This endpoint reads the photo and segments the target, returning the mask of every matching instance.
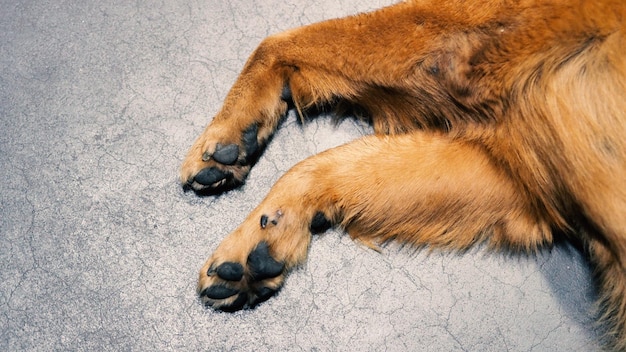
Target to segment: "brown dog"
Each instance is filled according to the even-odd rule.
[[[305,260],[311,235],[335,224],[355,238],[371,244],[394,240],[419,246],[462,249],[480,242],[527,252],[551,243],[556,233],[578,238],[587,246],[598,273],[605,319],[610,325],[615,349],[626,350],[626,2],[622,0],[411,0],[368,14],[314,24],[267,38],[251,56],[216,117],[193,145],[181,168],[182,183],[197,191],[216,193],[240,185],[292,103],[300,113],[317,104],[348,104],[359,109],[375,128],[375,134],[304,160],[284,175],[242,225],[224,240],[200,272],[199,293],[204,302],[218,309],[233,310],[254,305],[270,297],[281,285],[287,271]]]

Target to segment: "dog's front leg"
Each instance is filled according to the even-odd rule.
[[[371,108],[385,106],[384,98],[390,91],[397,101],[388,103],[397,107],[401,105],[402,95],[408,88],[407,76],[412,74],[418,61],[420,42],[428,39],[429,35],[418,35],[420,28],[414,6],[400,4],[371,13],[328,21],[288,31],[265,39],[251,56],[226,98],[222,108],[191,148],[182,165],[181,180],[184,184],[196,190],[219,192],[241,184],[286,112],[291,102],[300,110],[312,105],[331,102],[341,99],[365,105],[367,98],[374,96],[376,100]]]

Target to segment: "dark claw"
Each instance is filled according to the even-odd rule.
[[[243,132],[242,141],[245,149],[247,161],[251,161],[255,157],[258,150],[259,150],[259,146],[257,138],[258,130],[258,126],[255,122]]]
[[[205,296],[212,299],[224,299],[232,296],[238,293],[238,290],[219,285],[211,286],[202,291],[201,295]]]
[[[270,222],[275,226],[278,225],[278,219],[283,216],[283,214],[281,210],[277,210],[275,214],[273,219],[269,220],[269,217],[265,214],[261,216],[260,221],[260,225],[263,230],[267,227],[269,221]]]
[[[314,216],[311,222],[310,226],[310,230],[312,234],[319,234],[324,232],[329,229],[332,225],[330,221],[328,220],[323,212],[317,212]]]
[[[239,146],[236,144],[231,144],[224,146],[220,144],[217,144],[216,149],[212,156],[213,159],[218,162],[225,165],[233,165],[237,160],[239,156]]]
[[[241,264],[234,262],[225,262],[218,267],[216,271],[217,275],[221,278],[225,280],[232,281],[239,281],[243,278],[244,270],[243,266]]]
[[[252,273],[252,276],[255,281],[263,280],[263,279],[276,277],[282,273],[284,269],[284,263],[279,262],[270,256],[269,251],[269,245],[265,242],[260,242],[257,246],[249,255],[247,261],[249,267]]]
[[[211,185],[226,178],[229,174],[225,172],[216,168],[205,168],[196,175],[193,180],[203,185]]]

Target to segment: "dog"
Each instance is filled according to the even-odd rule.
[[[252,307],[270,298],[281,286],[288,271],[305,260],[312,235],[334,226],[343,229],[352,237],[372,246],[392,240],[419,247],[461,250],[482,242],[495,249],[531,252],[562,237],[582,242],[597,271],[603,322],[607,324],[611,350],[626,350],[626,3],[622,0],[414,0],[399,3],[376,11],[301,27],[268,37],[253,52],[217,114],[189,150],[181,168],[181,181],[185,188],[214,195],[241,185],[289,109],[295,109],[302,117],[312,108],[329,105],[355,112],[373,126],[374,134],[313,156],[296,165],[277,181],[267,196],[235,231],[225,238],[199,272],[198,292],[204,304],[227,312]]]

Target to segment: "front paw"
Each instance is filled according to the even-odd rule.
[[[286,268],[285,262],[277,261],[270,253],[270,248],[267,242],[262,241],[250,252],[245,263],[240,263],[236,261],[214,262],[208,261],[201,271],[198,286],[198,293],[203,303],[216,309],[226,311],[234,311],[249,307],[253,307],[273,296],[283,284]]]
[[[241,185],[244,181],[252,165],[257,159],[261,149],[261,144],[258,139],[258,126],[255,122],[244,130],[239,132],[225,129],[218,126],[210,126],[199,138],[191,149],[184,162],[181,169],[181,181],[183,185],[199,192],[216,193],[225,191]]]

